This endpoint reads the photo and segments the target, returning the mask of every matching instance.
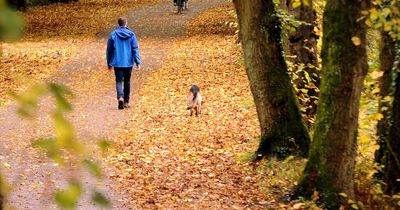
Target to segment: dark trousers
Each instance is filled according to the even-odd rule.
[[[114,67],[115,77],[116,83],[117,99],[118,99],[123,96],[124,102],[129,103],[130,95],[130,82],[132,70],[132,67]]]

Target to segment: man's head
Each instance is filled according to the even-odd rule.
[[[127,19],[124,17],[120,17],[118,20],[118,25],[121,26],[127,26]]]

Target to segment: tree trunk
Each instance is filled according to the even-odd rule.
[[[256,153],[255,159],[260,159],[265,156],[269,156],[274,155],[281,159],[291,155],[299,155],[306,156],[308,152],[310,137],[303,121],[298,107],[298,103],[287,71],[287,67],[282,53],[281,38],[281,28],[280,21],[276,14],[275,6],[273,0],[234,0],[235,7],[238,15],[242,45],[244,52],[246,70],[250,83],[251,90],[253,95],[261,128],[261,141],[258,149]]]
[[[399,63],[400,57],[399,53],[397,53],[397,57],[396,66],[394,69],[394,78],[395,84],[394,89],[392,109],[391,110],[392,114],[390,119],[390,123],[389,136],[387,143],[387,156],[385,162],[383,171],[384,175],[384,181],[386,184],[385,192],[392,195],[400,192],[400,130],[400,67]],[[398,44],[396,51],[400,50]]]
[[[2,174],[0,172],[0,210],[4,209],[5,197],[4,199],[5,194],[5,190],[4,189],[6,188],[5,185]]]
[[[316,113],[318,94],[316,87],[319,87],[320,81],[320,74],[318,60],[318,54],[317,43],[319,36],[315,34],[314,29],[316,26],[316,13],[313,8],[313,0],[308,0],[308,5],[304,4],[302,0],[301,6],[294,8],[291,7],[290,2],[287,8],[288,12],[293,15],[297,19],[307,23],[299,26],[295,32],[289,33],[288,40],[289,55],[294,57],[292,61],[295,65],[293,71],[298,73],[299,78],[294,81],[294,83],[297,89],[302,89],[307,90],[307,100],[301,101],[301,105],[305,108],[305,113],[308,118],[314,118]],[[310,123],[306,124],[311,127]],[[303,94],[301,91],[299,94]]]
[[[322,74],[321,93],[317,111],[317,118],[316,125],[308,161],[294,196],[312,197],[314,191],[318,191],[322,201],[326,209],[338,209],[340,205],[340,198],[338,193],[344,192],[351,198],[354,194],[354,185],[353,181],[356,152],[357,128],[360,98],[363,82],[368,69],[366,50],[366,29],[358,19],[361,15],[361,11],[369,6],[369,1],[350,0],[342,1],[328,0],[324,11],[324,32],[322,54]]]
[[[387,155],[387,149],[386,142],[388,141],[389,133],[389,121],[391,110],[390,112],[391,106],[390,101],[388,101],[386,97],[391,95],[392,77],[393,70],[392,72],[396,54],[395,49],[395,42],[390,36],[387,32],[381,32],[381,50],[379,60],[380,58],[380,69],[383,73],[382,77],[379,80],[380,96],[381,98],[379,102],[379,112],[383,115],[382,119],[378,121],[377,130],[378,141],[379,149],[375,153],[375,160],[378,164],[383,166]],[[378,178],[383,178],[383,171],[378,172]]]
[[[380,59],[381,69],[384,73],[380,80],[380,93],[382,99],[379,104],[380,110],[384,117],[378,123],[378,143],[380,147],[376,154],[376,162],[384,167],[383,169],[379,174],[385,183],[384,189],[386,193],[392,195],[400,192],[400,181],[396,181],[400,179],[400,63],[400,43],[393,40],[387,32],[382,32],[382,45]],[[388,96],[392,97],[393,100],[384,99]]]

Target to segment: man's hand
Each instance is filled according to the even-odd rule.
[[[139,64],[137,67],[138,72],[139,71],[141,70],[141,66]]]
[[[111,71],[113,67],[112,66],[108,66],[108,70],[110,70]]]

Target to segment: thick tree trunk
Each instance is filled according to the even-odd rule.
[[[308,100],[304,101],[301,101],[301,105],[306,109],[305,114],[310,118],[314,118],[316,113],[317,105],[317,100],[319,95],[316,89],[320,83],[320,72],[318,69],[319,65],[318,60],[318,53],[317,44],[319,36],[315,33],[314,29],[316,25],[317,18],[316,13],[313,8],[313,0],[307,0],[308,4],[302,3],[298,8],[292,8],[291,4],[287,0],[285,5],[288,13],[292,15],[299,20],[307,23],[299,26],[295,32],[289,33],[288,40],[288,54],[293,57],[292,61],[295,65],[293,71],[298,73],[299,78],[294,81],[294,83],[297,89],[302,89],[307,90]],[[307,123],[309,127],[312,124]],[[312,80],[308,82],[308,78]]]
[[[300,113],[297,100],[287,71],[287,67],[282,53],[281,38],[281,28],[280,21],[276,15],[275,6],[273,0],[234,0],[235,5],[239,20],[241,38],[244,52],[246,69],[254,99],[261,128],[261,140],[257,154],[256,159],[260,159],[265,156],[275,155],[279,158],[283,158],[289,155],[307,155],[309,146],[310,138]]]
[[[340,202],[338,193],[343,192],[352,197],[354,193],[354,185],[353,181],[356,152],[357,126],[360,98],[363,82],[368,69],[366,51],[366,28],[357,20],[361,15],[361,11],[367,8],[368,1],[350,0],[342,1],[328,0],[325,8],[324,19],[324,32],[322,54],[322,74],[321,93],[317,111],[317,118],[316,125],[308,161],[297,189],[295,195],[310,198],[314,191],[318,191],[322,201],[327,209],[338,209]]]
[[[383,171],[384,175],[384,181],[386,184],[385,192],[389,194],[393,194],[400,193],[400,131],[400,76],[399,53],[397,59],[396,68],[394,68],[394,72],[395,82],[393,98],[392,111],[390,122],[389,136],[386,147],[387,147],[387,154],[385,162]],[[398,45],[396,50],[400,50]]]
[[[384,117],[378,122],[377,129],[378,141],[379,149],[375,153],[375,161],[380,165],[384,165],[385,159],[387,155],[387,149],[386,142],[388,141],[390,124],[389,123],[391,104],[386,97],[391,95],[392,77],[393,71],[392,71],[395,59],[396,54],[395,49],[395,42],[390,36],[387,32],[381,32],[381,41],[380,64],[380,69],[383,73],[382,77],[379,80],[380,96],[381,98],[379,102],[379,111]],[[382,178],[383,172],[378,173],[379,178]]]
[[[384,188],[386,193],[391,194],[400,193],[400,182],[398,181],[400,178],[400,62],[400,43],[395,41],[389,36],[387,32],[382,32],[382,45],[380,58],[381,68],[384,72],[384,73],[380,80],[381,97],[384,99],[388,96],[392,97],[392,100],[382,100],[379,105],[381,113],[383,114],[384,118],[379,121],[378,126],[378,142],[380,146],[379,150],[376,153],[376,162],[384,167],[380,174],[386,184]]]

